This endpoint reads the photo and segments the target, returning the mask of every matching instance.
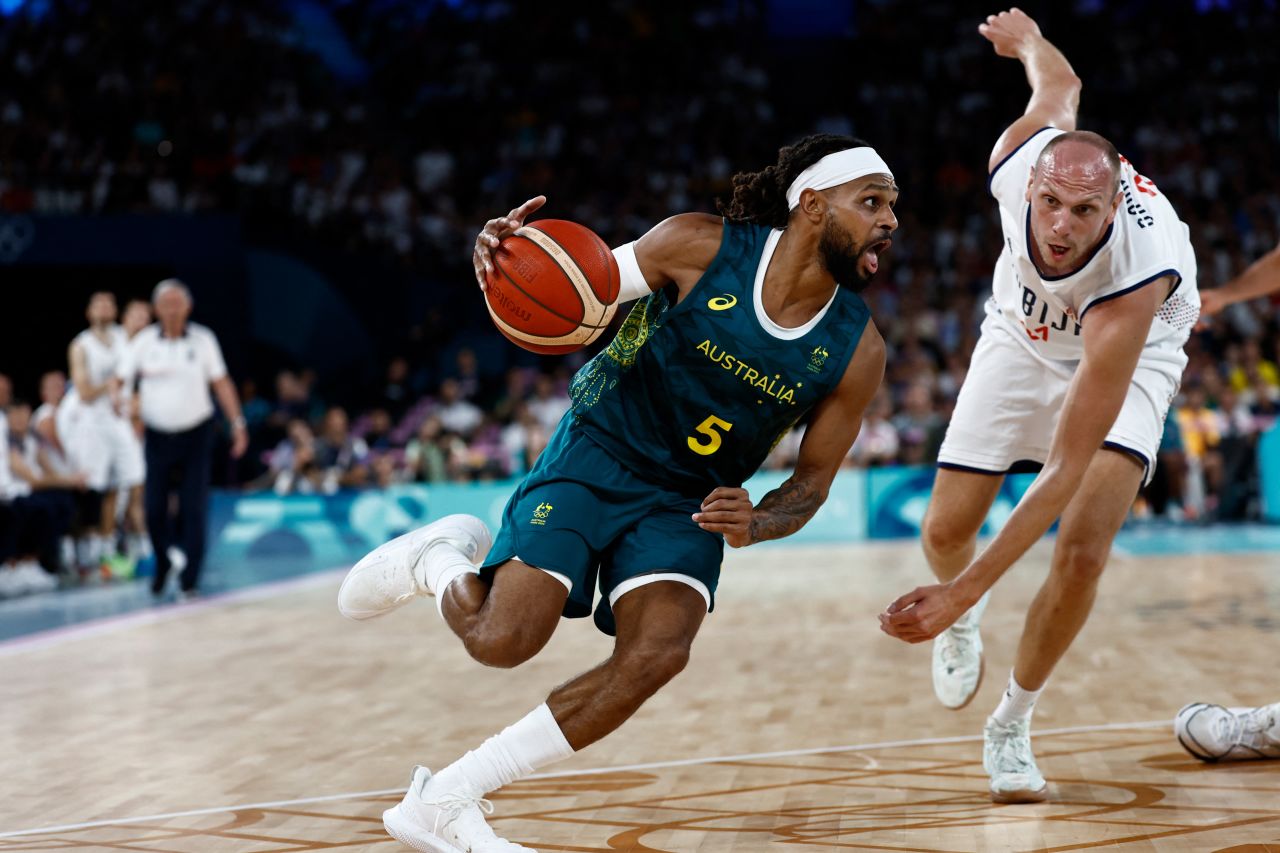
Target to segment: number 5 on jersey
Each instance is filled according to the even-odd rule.
[[[705,456],[713,454],[721,448],[723,436],[720,431],[727,432],[732,428],[732,424],[713,415],[708,417],[695,428],[695,432],[707,437],[704,441],[692,436],[687,437],[688,447],[694,452]]]

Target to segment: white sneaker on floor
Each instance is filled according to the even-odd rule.
[[[0,599],[18,597],[27,593],[27,586],[17,571],[16,567],[10,565],[0,566]]]
[[[1207,762],[1273,758],[1280,758],[1280,703],[1256,708],[1226,708],[1222,706],[1203,703],[1192,703],[1182,708],[1175,718],[1174,729],[1180,743],[1193,756]]]
[[[1001,724],[993,717],[989,717],[984,730],[984,745],[983,764],[990,777],[990,791],[993,802],[1010,804],[1042,802],[1048,798],[1047,785],[1035,762],[1031,749],[1029,731],[1029,720],[1020,720],[1006,726]]]
[[[338,595],[339,610],[347,619],[362,620],[379,616],[407,603],[417,596],[434,594],[425,581],[423,559],[429,547],[443,540],[453,545],[474,565],[479,565],[487,555],[492,543],[491,535],[482,521],[474,516],[456,513],[410,532],[380,546],[360,560],[350,571],[344,580]]]
[[[432,776],[427,768],[419,766],[414,769],[409,788],[401,802],[383,813],[384,827],[390,835],[411,848],[426,853],[537,853],[530,848],[510,842],[497,836],[484,820],[484,815],[493,811],[490,801],[447,791],[433,791],[428,789]]]
[[[949,709],[960,710],[970,703],[980,687],[984,673],[983,646],[979,630],[979,623],[989,597],[988,592],[955,623],[934,639],[932,661],[932,678],[935,695],[942,704]]]
[[[41,593],[53,591],[59,586],[56,579],[42,568],[39,563],[32,560],[20,561],[15,567],[14,571],[28,593]]]

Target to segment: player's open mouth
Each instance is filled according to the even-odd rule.
[[[879,263],[879,255],[888,249],[892,244],[892,240],[884,240],[876,243],[867,248],[864,252],[863,257],[866,262],[869,273],[873,274],[877,272]]]
[[[1065,257],[1070,248],[1053,244],[1048,244],[1048,247],[1054,260],[1060,260]]]

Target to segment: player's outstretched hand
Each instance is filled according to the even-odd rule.
[[[751,544],[751,523],[753,506],[747,490],[741,488],[717,487],[703,500],[700,512],[693,514],[692,518],[704,530],[723,534],[725,541],[730,547],[739,548]]]
[[[965,602],[951,584],[937,584],[918,588],[894,601],[879,617],[881,628],[885,633],[909,643],[919,643],[932,639],[954,623],[974,602]]]
[[[979,33],[993,44],[997,55],[1009,58],[1019,58],[1023,48],[1035,40],[1042,37],[1040,29],[1033,19],[1015,6],[1007,11],[988,16],[985,23],[978,25]]]
[[[487,290],[487,276],[493,272],[492,252],[504,238],[511,235],[523,225],[526,217],[544,205],[547,197],[540,195],[528,200],[518,207],[513,209],[506,215],[489,220],[477,236],[473,253],[473,265],[477,281],[482,291]]]

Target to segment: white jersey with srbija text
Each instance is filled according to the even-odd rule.
[[[1163,361],[1179,373],[1186,362],[1182,349],[1199,314],[1200,302],[1196,287],[1196,264],[1187,225],[1180,221],[1174,208],[1151,180],[1137,173],[1132,164],[1122,158],[1121,189],[1123,196],[1114,220],[1098,246],[1077,271],[1063,276],[1043,275],[1033,260],[1030,243],[1030,205],[1026,197],[1031,171],[1046,144],[1064,131],[1046,127],[1037,132],[997,166],[990,178],[990,190],[998,203],[1005,245],[993,271],[993,297],[986,310],[1004,322],[1021,342],[1049,360],[1079,360],[1084,354],[1082,327],[1092,306],[1146,286],[1169,275],[1178,283],[1159,309],[1152,324],[1142,358],[1145,362]]]

